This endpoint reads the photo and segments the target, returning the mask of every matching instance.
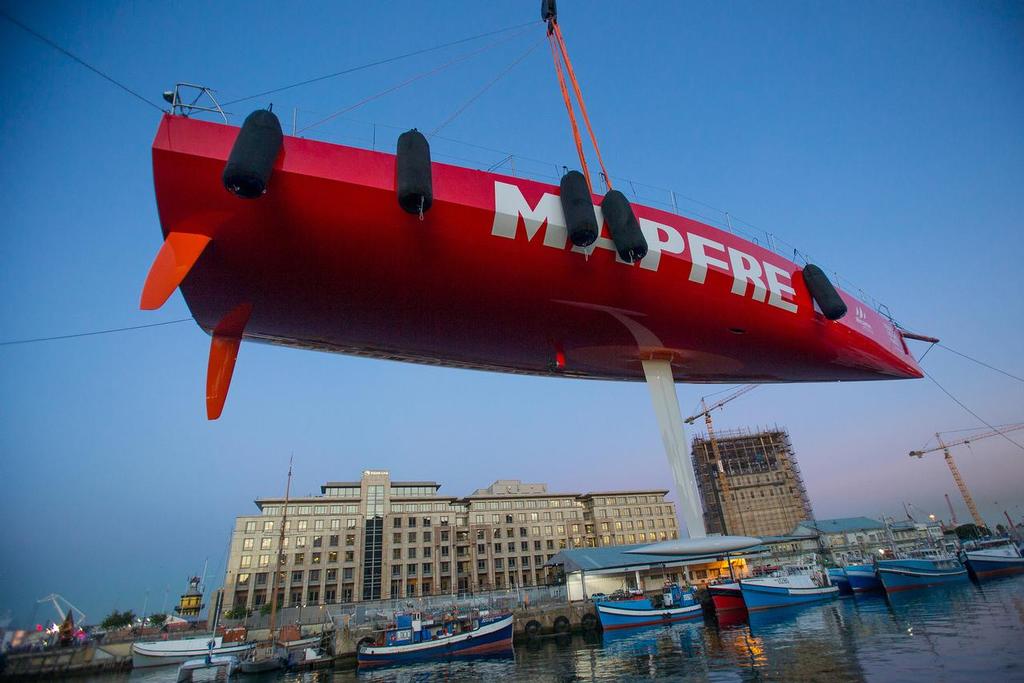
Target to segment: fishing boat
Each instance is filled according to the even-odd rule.
[[[971,547],[964,550],[963,557],[968,571],[977,579],[991,578],[1016,574],[1024,573],[1024,558],[1019,547],[1012,541],[1008,539],[995,539],[976,543]]]
[[[844,568],[845,573],[851,589],[854,594],[885,590],[877,575],[874,563],[860,563],[848,565]]]
[[[482,612],[477,615],[447,617],[439,619],[425,619],[420,613],[402,613],[396,614],[394,623],[380,633],[374,642],[361,645],[356,653],[358,666],[374,666],[399,664],[429,659],[438,659],[494,653],[512,649],[513,639],[513,616],[509,614],[492,615]]]
[[[188,660],[210,654],[215,656],[226,655],[245,656],[256,646],[251,642],[224,642],[221,636],[204,636],[184,639],[138,643],[132,644],[132,661],[134,669],[180,664]],[[214,645],[210,647],[211,640]]]
[[[851,583],[843,567],[833,567],[828,569],[828,573],[831,583],[839,589],[839,595],[852,595],[852,590]]]
[[[887,593],[918,589],[945,584],[964,582],[968,580],[967,570],[957,558],[943,551],[931,549],[909,551],[904,556],[891,559],[878,560],[876,568],[879,579]]]
[[[683,589],[676,585],[671,585],[657,602],[644,598],[613,601],[597,601],[596,607],[603,630],[611,630],[676,622],[691,619],[701,618],[703,614],[701,604],[697,601],[693,588]]]
[[[743,579],[739,581],[744,602],[749,611],[754,611],[831,600],[838,596],[839,589],[830,582],[828,573],[815,562],[799,564],[786,565],[768,575]]]
[[[714,608],[718,613],[731,610],[745,610],[746,606],[744,602],[739,582],[735,580],[727,580],[720,583],[713,583],[708,585],[707,589],[711,598]]]

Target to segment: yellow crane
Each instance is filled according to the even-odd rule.
[[[697,419],[704,417],[706,427],[717,474],[719,497],[719,509],[721,517],[722,535],[730,532],[726,527],[725,502],[729,493],[724,466],[721,460],[718,442],[714,431],[711,413],[761,385],[750,384],[742,387],[709,407],[706,402],[706,398],[702,396],[701,401],[702,411],[683,420],[687,424],[692,424]],[[744,534],[742,515],[737,515],[740,525],[739,533]]]
[[[929,453],[943,450],[946,463],[949,468],[975,524],[979,527],[985,527],[984,523],[951,453],[950,448],[962,445],[968,445],[972,442],[1018,430],[1024,429],[1024,423],[1007,425],[990,431],[980,433],[949,444],[945,443],[942,437],[942,433],[935,433],[938,446],[927,449],[911,451],[909,456],[920,458]]]

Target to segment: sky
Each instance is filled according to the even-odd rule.
[[[611,175],[692,197],[684,206],[720,222],[725,213],[772,232],[886,303],[901,324],[1018,376],[1024,376],[1020,261],[1024,246],[1024,4],[1002,2],[644,3],[561,1],[560,21]],[[295,492],[317,494],[323,481],[356,479],[362,469],[389,469],[395,479],[440,481],[444,492],[462,496],[501,477],[544,482],[563,492],[673,485],[646,387],[639,383],[582,382],[425,367],[247,344],[240,354],[224,417],[208,423],[203,402],[209,338],[190,322],[115,334],[0,347],[0,610],[23,624],[54,617],[35,600],[56,591],[98,621],[112,609],[168,609],[207,561],[211,587],[219,584],[234,516],[254,512],[253,498],[281,494],[289,456],[295,454]],[[150,148],[160,113],[0,17],[0,342],[189,318],[179,293],[158,312],[138,311],[139,292],[161,237],[152,187]],[[209,85],[227,100],[536,19],[538,2],[421,2],[386,3],[4,2],[1,9],[155,103],[178,80]],[[715,414],[718,429],[775,425],[788,428],[818,517],[914,513],[949,518],[942,494],[949,493],[961,521],[969,517],[940,455],[908,458],[937,432],[983,426],[927,379],[910,381],[763,386]],[[252,109],[272,102],[288,128],[292,112],[301,128],[415,75],[498,41],[477,55],[306,132],[317,139],[388,150],[406,128],[433,129],[544,35],[539,20],[534,25],[229,106],[236,125]],[[448,125],[434,145],[434,159],[484,169],[515,153],[519,170],[552,175],[562,166],[579,166],[548,50],[542,44]],[[985,519],[1024,518],[1024,452],[997,436],[955,453]],[[934,347],[922,363],[934,379],[992,425],[1024,420],[1024,384]],[[725,387],[677,386],[682,411],[689,414],[702,395]]]

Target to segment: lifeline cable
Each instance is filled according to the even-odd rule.
[[[482,38],[503,33],[528,26],[536,25],[536,20],[475,35],[449,42],[360,65],[329,74],[324,75],[265,91],[252,95],[224,102],[221,106],[226,106],[276,93],[363,70],[369,68],[390,63],[414,56],[450,47]]]
[[[194,319],[190,317],[176,320],[125,327],[78,333],[55,336],[6,341],[0,342],[0,346],[16,345],[59,340],[115,333],[169,325],[178,324],[184,322],[192,321]]]
[[[493,42],[469,53],[463,55],[430,70],[419,74],[364,99],[354,104],[337,111],[324,118],[304,127],[296,132],[296,135],[327,122],[343,114],[363,106],[368,103],[431,75],[437,73],[508,41],[522,35],[523,31],[503,40]]]
[[[465,102],[451,115],[428,134],[428,138],[433,136],[452,122],[459,116],[473,103],[513,69],[530,55],[539,46],[542,41],[538,41],[506,67]]]
[[[29,27],[0,9],[0,16],[49,46],[121,89],[148,105],[153,107],[164,113],[163,108],[140,94],[77,56]]]

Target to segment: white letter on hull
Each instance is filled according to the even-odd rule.
[[[704,284],[707,272],[707,267],[710,265],[727,271],[729,267],[726,262],[708,255],[704,251],[706,246],[724,253],[725,249],[724,245],[691,233],[686,233],[689,243],[692,265],[689,280],[699,284]]]
[[[751,256],[729,246],[728,251],[734,277],[734,281],[731,289],[732,293],[742,296],[746,295],[748,281],[753,285],[752,299],[763,303],[767,295],[767,290],[762,278],[762,270],[758,261]]]
[[[559,197],[548,193],[543,194],[536,207],[530,207],[518,186],[495,181],[495,215],[492,230],[492,235],[515,239],[519,221],[521,217],[526,233],[527,241],[531,241],[540,229],[546,225],[543,242],[545,246],[561,249],[565,249],[568,238],[564,215]]]
[[[660,264],[660,259],[663,252],[678,254],[683,253],[685,243],[682,235],[676,228],[640,217],[639,222],[643,234],[648,244],[648,253],[640,262],[640,267],[648,270],[657,271]]]
[[[791,297],[795,297],[795,290],[788,284],[789,275],[786,271],[775,266],[765,261],[764,269],[770,294],[768,298],[768,303],[779,308],[795,313],[798,309],[796,304],[782,298],[781,294],[786,294]],[[788,283],[780,282],[780,278],[784,278]]]

